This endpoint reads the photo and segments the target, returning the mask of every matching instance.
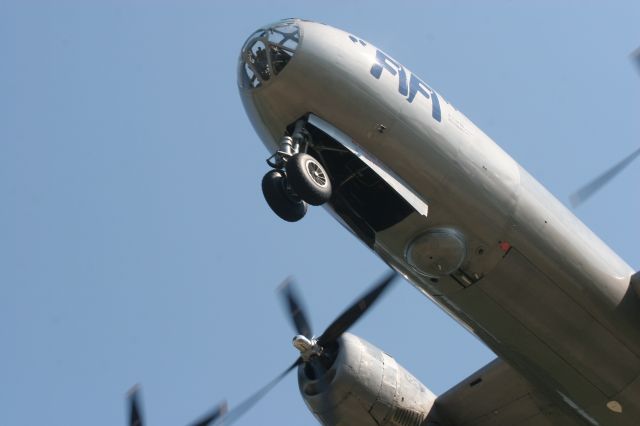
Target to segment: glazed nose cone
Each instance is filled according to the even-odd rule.
[[[294,55],[300,40],[300,30],[296,19],[288,19],[261,28],[250,35],[244,44],[241,51],[238,70],[238,84],[241,89],[248,90],[256,89],[268,84],[284,69]]]

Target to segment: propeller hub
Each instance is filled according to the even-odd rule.
[[[307,362],[311,356],[320,355],[322,351],[322,349],[318,344],[317,340],[313,338],[308,338],[303,335],[296,335],[293,339],[293,345],[300,353],[303,360]]]

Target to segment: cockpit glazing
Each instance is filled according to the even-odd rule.
[[[288,63],[293,56],[300,40],[300,32],[295,20],[285,20],[254,32],[244,44],[241,53],[239,72],[239,85],[244,88],[256,88],[280,73]]]

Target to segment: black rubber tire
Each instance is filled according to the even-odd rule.
[[[265,174],[262,180],[262,189],[265,200],[272,210],[277,215],[282,219],[289,222],[294,222],[298,221],[304,217],[308,208],[307,203],[302,200],[296,200],[287,193],[285,176],[279,170],[271,170]]]
[[[332,193],[332,188],[330,179],[326,171],[319,161],[310,155],[305,153],[298,153],[291,157],[287,162],[285,166],[288,182],[292,189],[301,199],[314,206],[318,206],[323,204],[330,200]]]

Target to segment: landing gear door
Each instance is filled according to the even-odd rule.
[[[316,127],[324,132],[345,147],[376,173],[382,179],[390,186],[409,204],[421,215],[426,217],[428,214],[428,207],[427,203],[410,190],[406,184],[398,177],[391,172],[386,170],[380,161],[370,154],[366,153],[363,149],[353,142],[351,138],[330,124],[315,115],[309,115],[308,123]]]

